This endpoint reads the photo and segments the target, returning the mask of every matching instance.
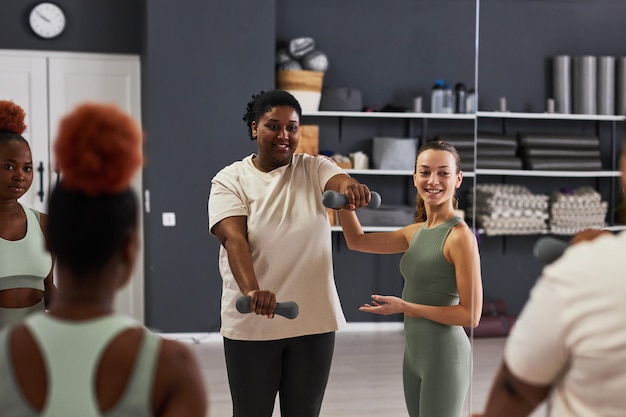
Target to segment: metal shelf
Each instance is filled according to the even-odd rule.
[[[495,169],[476,169],[476,175],[505,176],[532,177],[567,177],[571,178],[575,177],[584,178],[593,178],[608,177],[606,178],[621,177],[621,171],[562,171],[540,170],[517,170]]]
[[[626,116],[622,115],[605,115],[583,114],[546,113],[507,112],[498,112],[478,111],[476,117],[493,118],[524,119],[565,120],[601,121],[625,121]]]
[[[385,118],[408,119],[432,119],[465,120],[473,120],[477,118],[498,118],[519,119],[572,120],[597,121],[622,121],[626,120],[626,116],[622,115],[606,115],[549,113],[513,112],[480,111],[475,114],[453,113],[429,113],[423,112],[419,113],[411,112],[370,112],[348,111],[308,111],[303,113],[303,117],[337,117],[360,118]]]
[[[474,120],[477,116],[474,114],[447,113],[430,113],[398,112],[369,112],[347,111],[308,111],[302,113],[303,117],[337,117],[360,118],[385,118],[408,119],[435,119],[458,120]]]
[[[384,175],[393,176],[412,176],[415,172],[412,170],[391,170],[369,169],[345,169],[345,172],[349,174],[359,175],[363,175],[386,176]],[[475,176],[474,172],[469,171],[463,171],[463,176],[466,178]]]

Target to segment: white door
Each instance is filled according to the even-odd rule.
[[[40,56],[14,55],[7,56],[0,54],[0,99],[13,101],[25,110],[27,128],[23,135],[30,144],[33,158],[34,174],[33,185],[20,201],[26,205],[42,212],[47,212],[47,203],[50,177],[49,168],[49,145],[47,79],[47,62],[45,57]]]
[[[133,116],[137,122],[141,124],[140,103],[140,62],[138,57],[134,56],[72,55],[62,55],[49,57],[49,92],[51,145],[55,137],[61,118],[81,102],[94,101],[115,104]],[[116,298],[116,309],[130,315],[143,322],[144,318],[143,300],[144,288],[143,282],[144,271],[142,248],[137,267],[131,283]],[[141,203],[142,195],[141,171],[134,180],[134,187],[140,201],[139,208],[144,207]],[[143,225],[142,212],[140,208],[139,213],[139,226]],[[50,151],[52,168],[54,166],[53,153]],[[143,249],[143,233],[139,233],[142,238],[141,246]]]
[[[47,196],[56,181],[52,148],[60,120],[80,103],[90,101],[115,104],[132,115],[135,120],[141,124],[140,82],[140,58],[133,55],[115,55],[24,51],[0,51],[0,98],[12,99],[24,107],[27,114],[29,130],[23,135],[30,141],[36,170],[41,160],[45,170],[43,180],[45,197],[40,199],[39,176],[35,176],[33,186],[24,198],[25,203],[44,212],[47,211]],[[140,321],[144,322],[144,256],[142,248],[137,267],[131,282],[116,298],[116,310],[132,316]],[[142,209],[142,178],[139,172],[133,184]],[[139,209],[139,226],[143,226],[143,210]],[[143,229],[140,233],[143,248]]]

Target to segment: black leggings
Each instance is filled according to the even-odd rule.
[[[233,417],[272,417],[277,392],[279,393],[281,417],[318,417],[330,371],[335,341],[335,332],[322,334],[312,335],[269,341],[243,341],[224,338],[225,357],[233,406]]]

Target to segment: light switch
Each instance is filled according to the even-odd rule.
[[[174,212],[163,212],[162,215],[162,222],[163,226],[170,227],[172,227],[176,225],[176,217]]]

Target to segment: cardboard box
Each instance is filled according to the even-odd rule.
[[[319,125],[300,125],[300,137],[297,149],[296,149],[295,153],[304,153],[313,155],[317,155],[319,152]]]

